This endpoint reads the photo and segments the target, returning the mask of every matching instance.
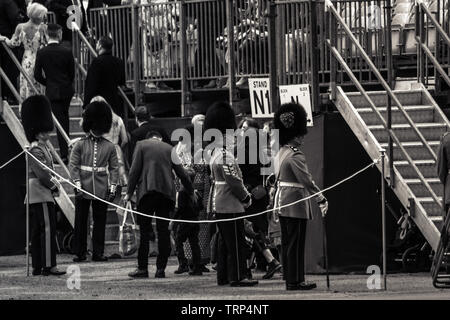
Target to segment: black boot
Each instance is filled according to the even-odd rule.
[[[178,268],[174,273],[177,274],[181,274],[189,272],[189,267],[185,264],[180,264]]]
[[[282,265],[275,259],[269,263],[268,268],[266,274],[261,278],[264,279],[271,279],[275,273],[276,272],[282,268]]]
[[[129,273],[128,276],[132,278],[147,278],[149,277],[148,270],[146,269],[140,269],[138,268],[134,271]]]

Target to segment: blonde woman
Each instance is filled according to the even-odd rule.
[[[20,95],[21,99],[25,99],[30,96],[42,92],[43,88],[34,78],[34,69],[37,51],[47,44],[46,29],[47,27],[44,23],[47,13],[47,9],[42,5],[38,3],[31,3],[27,9],[27,16],[29,17],[29,21],[18,25],[11,39],[4,36],[0,36],[0,41],[5,41],[9,47],[17,47],[23,44],[24,48],[24,52],[22,62],[22,66],[25,72],[31,80],[33,84],[39,92],[35,93],[31,85],[22,73],[20,75]]]

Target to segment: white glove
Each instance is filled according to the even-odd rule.
[[[328,210],[328,201],[323,202],[325,203],[319,204],[320,211],[321,210],[322,215],[323,219],[326,215]]]

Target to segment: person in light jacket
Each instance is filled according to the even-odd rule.
[[[49,135],[54,129],[50,103],[46,97],[41,95],[36,95],[25,100],[22,105],[21,116],[25,134],[31,144],[30,148],[30,152],[34,157],[29,156],[29,194],[27,194],[29,205],[31,228],[32,273],[34,276],[41,275],[64,275],[65,271],[59,271],[56,266],[56,218],[54,197],[58,197],[60,186],[49,171],[41,164],[37,160],[44,164],[49,168],[53,169],[53,158],[47,146]]]
[[[311,204],[309,200],[301,202],[279,209],[279,207],[292,203],[309,195],[319,193],[319,189],[313,180],[307,166],[305,156],[301,150],[303,139],[307,131],[307,114],[301,105],[293,103],[281,105],[275,116],[274,121],[275,129],[279,129],[279,143],[281,147],[275,161],[275,174],[277,182],[277,189],[274,201],[274,213],[278,215],[281,227],[282,257],[284,275],[287,290],[308,290],[316,288],[316,284],[305,282],[304,262],[305,240],[307,221],[312,219]],[[315,198],[321,209],[323,216],[327,213],[328,205],[326,198],[320,192]]]
[[[226,133],[227,129],[236,129],[236,122],[234,112],[226,102],[219,102],[212,105],[207,112],[204,125],[205,132],[210,129],[218,129],[223,136],[223,141],[214,141],[211,146],[212,152],[210,162],[211,175],[213,182],[208,209],[209,213],[214,213],[217,219],[237,218],[245,213],[245,209],[252,204],[252,195],[244,185],[241,171],[236,159],[230,151],[231,147],[234,143],[234,136]],[[245,240],[243,219],[218,223],[219,237],[219,242],[217,268],[217,279],[218,285],[245,286],[255,286],[258,282],[246,278]]]

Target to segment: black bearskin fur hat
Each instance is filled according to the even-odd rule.
[[[111,109],[107,103],[99,101],[96,101],[89,104],[86,108],[83,114],[83,131],[87,133],[91,131],[95,132],[96,134],[101,135],[109,132],[111,128],[112,122],[112,113]]]
[[[204,130],[213,129],[218,129],[224,135],[227,129],[231,129],[235,130],[237,128],[236,124],[236,120],[234,112],[229,104],[225,102],[216,102],[208,108],[205,118],[204,125]]]
[[[53,131],[54,127],[51,110],[51,106],[49,101],[47,97],[43,95],[35,95],[29,97],[23,101],[21,111],[21,117],[26,137],[30,143],[37,140],[36,136],[40,133],[49,132]]]
[[[292,103],[288,103],[280,106],[274,117],[274,127],[279,130],[279,140],[280,146],[287,144],[289,141],[298,136],[302,136],[306,135],[307,131],[307,114],[304,108],[300,104]]]

